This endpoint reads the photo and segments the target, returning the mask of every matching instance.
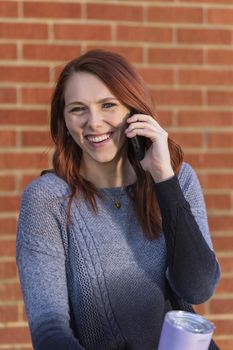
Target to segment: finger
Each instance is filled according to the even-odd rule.
[[[150,122],[157,126],[157,127],[162,128],[160,125],[152,116],[143,114],[135,114],[133,115],[127,119],[128,124],[129,123],[138,122],[136,121],[145,122]]]
[[[139,129],[143,129],[143,130],[147,129],[152,131],[156,134],[157,133],[161,135],[163,134],[167,134],[167,133],[164,129],[160,127],[155,124],[153,124],[145,122],[133,122],[135,123],[131,123],[125,131],[126,134],[130,133],[134,130]]]
[[[125,131],[127,133],[135,129],[142,129],[146,128],[150,126],[148,123],[142,122],[134,122],[130,124]]]
[[[130,122],[143,121],[147,121],[154,118],[151,117],[151,116],[143,114],[135,114],[131,116],[127,119],[127,122],[132,123]]]
[[[155,141],[161,139],[161,136],[166,137],[167,133],[166,132],[162,134],[160,133],[162,132],[156,132],[153,130],[146,128],[148,129],[135,129],[126,134],[127,137],[131,138],[135,136],[143,136],[148,138],[153,142],[157,142]]]

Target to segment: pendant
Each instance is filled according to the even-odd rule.
[[[121,203],[120,202],[115,200],[114,203],[115,206],[118,210],[121,206]]]

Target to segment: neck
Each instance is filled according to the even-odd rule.
[[[126,157],[124,158],[122,157],[111,162],[103,163],[96,162],[94,163],[81,163],[81,175],[86,179],[94,184],[98,188],[120,187],[130,185],[136,181],[136,176],[134,170],[129,161]]]

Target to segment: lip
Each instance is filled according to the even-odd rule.
[[[114,132],[112,131],[107,131],[109,132],[101,133],[90,133],[83,136],[87,137],[92,136],[93,137],[97,137],[105,135],[111,134]]]
[[[103,147],[107,144],[112,141],[112,138],[113,132],[106,132],[108,133],[94,134],[89,134],[85,135],[85,138],[89,146],[91,146],[93,148],[99,148]],[[87,137],[100,137],[105,135],[109,135],[110,136],[106,139],[100,142],[93,142]]]

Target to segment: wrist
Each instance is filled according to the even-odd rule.
[[[175,174],[172,168],[168,169],[165,169],[151,173],[152,176],[154,181],[156,182],[154,183],[157,183],[165,181],[173,177]]]

